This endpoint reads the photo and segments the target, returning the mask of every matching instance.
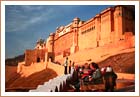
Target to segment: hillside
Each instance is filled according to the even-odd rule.
[[[17,66],[18,64],[18,62],[20,62],[24,61],[25,55],[26,54],[22,54],[22,55],[17,56],[14,58],[9,58],[5,60],[5,64],[9,66]]]
[[[129,73],[134,74],[135,72],[135,52],[131,52],[129,53],[124,53],[113,56],[110,57],[101,62],[99,62],[99,66],[102,67],[108,66],[108,65],[112,66],[115,72],[120,73]]]

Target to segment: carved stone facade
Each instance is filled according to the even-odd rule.
[[[66,26],[57,27],[56,31],[55,32],[50,34],[50,35],[47,39],[46,43],[46,47],[47,51],[46,51],[44,55],[46,62],[51,57],[52,60],[59,59],[72,54],[80,51],[86,49],[91,48],[95,48],[106,45],[106,44],[113,43],[118,42],[116,41],[127,40],[133,41],[135,40],[131,38],[135,35],[135,7],[133,6],[128,5],[121,6],[123,5],[111,7],[106,9],[99,14],[92,18],[87,21],[83,21],[78,18],[79,17],[74,18],[72,22]],[[25,58],[29,58],[27,56],[31,54],[27,54]],[[130,44],[133,45],[135,44]]]

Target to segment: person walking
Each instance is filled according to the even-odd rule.
[[[67,70],[68,62],[68,57],[66,57],[66,59],[64,63],[64,74],[67,74]]]
[[[116,85],[117,74],[116,74],[113,69],[110,65],[106,67],[106,72],[104,76],[105,82],[105,91],[108,92],[110,90],[112,93],[114,90],[114,88]]]
[[[72,64],[70,59],[69,64],[69,75],[71,72],[71,66]]]

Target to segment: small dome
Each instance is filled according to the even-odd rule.
[[[55,33],[50,33],[50,36],[53,36],[54,34]]]
[[[59,30],[60,28],[61,32],[65,27],[64,26],[60,26]]]
[[[59,28],[60,27],[56,27],[57,31]]]
[[[72,20],[74,21],[79,21],[81,19],[77,17]]]

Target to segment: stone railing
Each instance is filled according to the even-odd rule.
[[[74,69],[72,66],[71,73],[69,74],[58,76],[55,78],[51,79],[47,82],[46,82],[42,85],[38,85],[38,87],[36,89],[28,91],[31,92],[58,92],[63,91],[70,80],[72,79],[74,71]]]
[[[39,72],[45,69],[46,69],[46,65],[49,63],[42,62],[36,63],[32,63],[31,65],[27,66],[26,67],[25,62],[21,62],[19,63],[18,64],[17,69],[17,73],[21,75],[21,77],[27,77],[33,74],[34,73]]]
[[[64,66],[56,64],[52,62],[48,62],[48,65],[46,67],[50,69],[51,69],[56,72],[58,76],[60,76],[64,74]]]

